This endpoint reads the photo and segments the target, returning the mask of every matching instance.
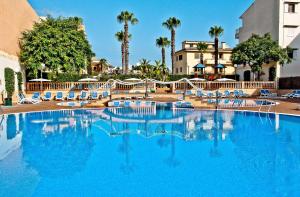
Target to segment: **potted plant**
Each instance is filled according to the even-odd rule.
[[[5,85],[6,95],[7,93],[5,100],[5,105],[7,106],[11,106],[12,104],[12,97],[15,90],[15,80],[14,71],[10,68],[5,68],[4,74],[5,76]]]

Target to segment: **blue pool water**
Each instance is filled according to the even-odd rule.
[[[247,112],[219,111],[200,111],[189,109],[172,109],[169,104],[159,104],[146,108],[113,108],[90,110],[72,110],[8,115],[3,119],[0,129],[0,196],[152,196],[300,196],[300,117],[270,114],[262,114]]]

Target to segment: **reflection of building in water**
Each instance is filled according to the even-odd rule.
[[[0,183],[1,187],[0,192],[0,196],[21,196],[21,194],[30,194],[27,196],[33,195],[35,189],[38,184],[39,179],[38,174],[35,170],[29,167],[27,163],[23,159],[22,147],[21,145],[23,134],[24,124],[25,118],[24,114],[12,114],[8,115],[4,115],[0,127]],[[19,187],[16,190],[16,185]],[[22,190],[20,191],[20,187]]]
[[[212,130],[215,129],[219,130],[221,140],[225,140],[229,131],[233,130],[233,125],[232,121],[234,117],[234,112],[197,111],[189,109],[172,110],[171,108],[167,109],[161,109],[159,108],[148,111],[143,111],[143,108],[139,109],[126,108],[109,108],[97,113],[101,118],[95,118],[96,120],[94,124],[98,129],[105,132],[111,136],[118,136],[127,133],[137,134],[147,138],[159,135],[173,135],[186,140],[190,140],[205,139],[202,137],[206,135],[206,139],[213,140],[214,138]],[[215,113],[219,113],[220,117],[216,120]],[[123,124],[127,125],[126,129],[124,128]],[[217,124],[219,128],[215,128]]]
[[[21,146],[22,132],[22,128],[20,128],[20,119],[24,119],[22,114],[12,114],[10,115],[4,115],[3,118],[2,122],[0,126],[0,161],[2,160],[8,155],[12,152],[17,149]]]

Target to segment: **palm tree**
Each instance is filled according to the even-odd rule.
[[[224,31],[224,29],[220,26],[213,26],[215,27],[211,27],[209,31],[209,36],[210,34],[211,38],[214,38],[214,42],[215,42],[214,46],[215,50],[215,66],[219,65],[218,64],[219,56],[219,37],[223,35]]]
[[[147,78],[147,77],[151,77],[151,68],[150,61],[146,59],[141,59],[139,62],[139,67],[138,65],[140,72],[141,70],[142,77]]]
[[[117,17],[118,22],[120,23],[124,23],[124,51],[125,55],[124,56],[124,60],[125,74],[129,73],[128,72],[129,58],[129,34],[128,30],[129,24],[130,23],[133,25],[138,23],[138,19],[136,18],[135,18],[134,14],[127,11],[122,11]]]
[[[158,37],[160,38],[156,39],[156,46],[161,48],[162,58],[162,63],[165,64],[165,48],[170,46],[171,42],[167,39],[169,38],[163,37]]]
[[[163,22],[162,25],[167,28],[167,29],[171,31],[171,52],[172,68],[172,72],[174,75],[174,71],[175,55],[175,33],[176,35],[175,29],[181,25],[181,21],[178,19],[174,17],[170,17],[167,21]]]
[[[98,71],[102,73],[105,67],[106,69],[108,67],[108,63],[106,59],[103,58],[99,60],[100,70]]]
[[[118,41],[121,42],[121,46],[122,62],[122,69],[124,73],[125,69],[125,53],[124,40],[125,36],[124,31],[120,31],[116,33],[115,36]],[[130,40],[132,35],[130,33],[128,36],[129,41]]]
[[[197,48],[200,52],[200,63],[203,64],[204,62],[203,54],[208,48],[208,44],[207,44],[204,42],[200,42],[197,44]]]
[[[153,73],[155,77],[159,80],[163,81],[167,81],[166,80],[169,73],[169,70],[166,65],[166,64],[160,62],[162,61],[156,60],[155,62],[154,69],[154,73]]]

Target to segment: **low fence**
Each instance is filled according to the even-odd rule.
[[[77,90],[79,91],[85,89],[107,89],[111,87],[105,82],[41,82],[26,82],[26,92],[41,91],[68,91],[72,90],[76,91]],[[277,89],[276,82],[261,82],[263,81],[255,82],[213,82],[207,81],[209,82],[193,82],[193,85],[200,89],[210,90],[223,89]],[[189,84],[185,82],[175,82],[168,85],[170,89],[174,90],[179,89],[192,89],[193,87]],[[116,84],[115,89],[121,90],[140,89],[146,86],[144,84],[128,85],[120,84]],[[148,88],[155,88],[157,84],[153,83],[148,83]]]
[[[194,82],[193,84],[197,87],[201,89],[209,90],[224,89],[276,89],[276,82],[261,82],[263,81],[255,82],[247,82],[241,81],[243,82]],[[190,89],[193,87],[191,85],[184,82],[178,82],[176,83],[175,84],[175,89],[184,89],[186,85],[187,87],[185,88]]]

